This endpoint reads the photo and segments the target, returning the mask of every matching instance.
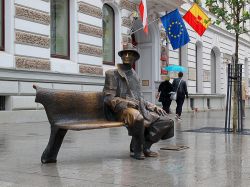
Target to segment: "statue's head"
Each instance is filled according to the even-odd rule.
[[[126,47],[128,48],[123,49],[123,50],[118,52],[118,55],[121,57],[123,64],[127,64],[131,65],[135,63],[140,57],[140,55],[134,47],[130,46]]]

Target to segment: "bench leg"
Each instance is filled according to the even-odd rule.
[[[43,164],[48,163],[56,163],[57,161],[57,156],[63,140],[65,135],[66,135],[67,131],[68,130],[62,129],[61,129],[53,125],[51,125],[51,132],[48,144],[41,157],[41,161]]]

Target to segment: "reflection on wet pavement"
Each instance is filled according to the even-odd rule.
[[[24,124],[0,124],[0,186],[101,186],[99,187],[108,186],[157,186],[161,187],[170,186],[249,186],[250,182],[250,136],[246,135],[210,133],[183,132],[192,129],[197,129],[205,127],[224,127],[224,111],[217,111],[215,112],[198,112],[197,114],[189,113],[183,113],[182,121],[175,124],[175,137],[169,140],[159,142],[152,147],[153,150],[159,151],[160,155],[158,158],[148,158],[143,161],[132,160],[129,156],[129,145],[130,139],[125,128],[119,128],[95,130],[76,132],[69,131],[65,138],[61,149],[58,156],[58,164],[53,164],[41,165],[40,161],[40,157],[47,143],[49,136],[49,126],[48,122]],[[179,151],[160,150],[161,147],[176,144],[185,145],[190,148]],[[250,125],[246,117],[244,128],[250,129]]]

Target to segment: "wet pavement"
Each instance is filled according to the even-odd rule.
[[[184,113],[182,122],[175,124],[175,137],[169,140],[162,141],[154,145],[151,149],[160,153],[159,158],[148,158],[143,161],[135,160],[129,157],[129,148],[130,139],[125,128],[118,128],[94,130],[76,132],[74,131],[69,131],[66,136],[58,156],[58,160],[57,164],[52,164],[42,165],[40,162],[40,157],[48,141],[49,135],[49,126],[48,122],[33,123],[22,123],[0,124],[0,186],[67,186],[129,187],[134,186],[142,187],[191,186],[250,186],[250,135],[185,132],[185,130],[196,129],[204,127],[224,127],[224,111],[217,111],[213,112]],[[179,151],[160,150],[160,148],[176,144],[187,145],[190,148]],[[250,123],[248,117],[245,120],[245,128],[250,129]],[[250,119],[250,111],[247,111],[248,115]]]

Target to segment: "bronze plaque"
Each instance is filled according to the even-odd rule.
[[[142,86],[149,86],[149,80],[142,80]]]

